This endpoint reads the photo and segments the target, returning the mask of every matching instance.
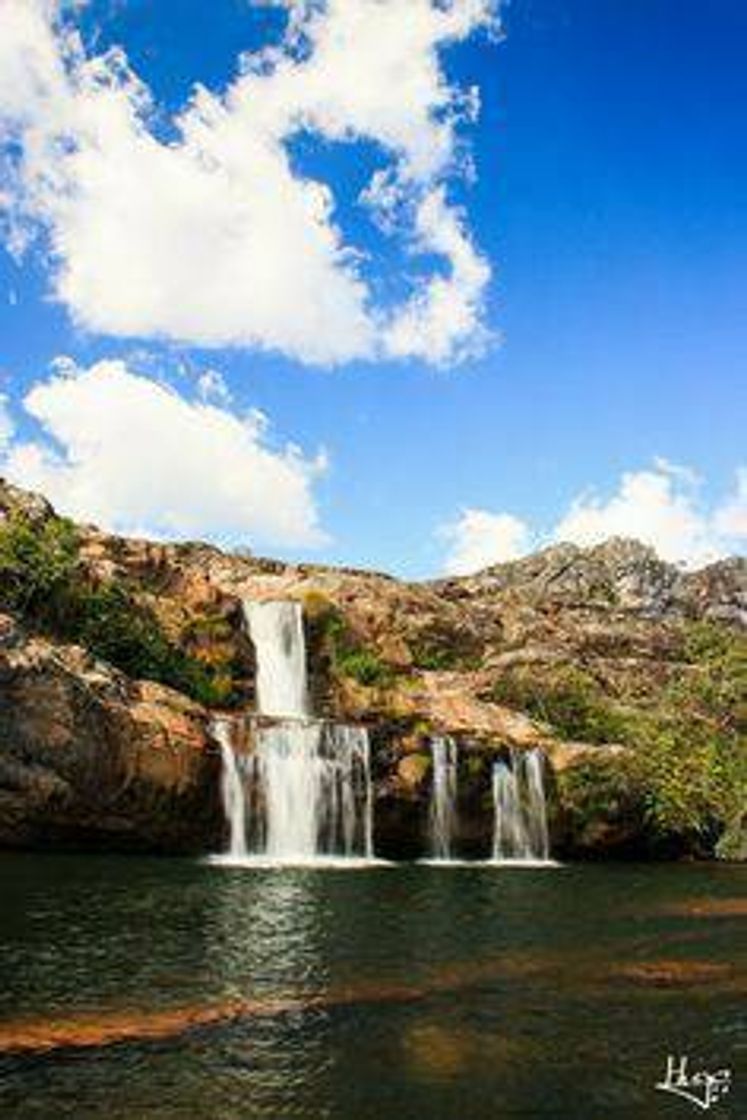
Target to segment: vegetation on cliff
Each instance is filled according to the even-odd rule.
[[[684,623],[678,629],[680,663],[667,684],[648,694],[632,689],[619,668],[613,686],[597,678],[586,668],[565,664],[522,666],[502,672],[487,694],[492,701],[520,709],[547,724],[558,738],[595,744],[623,744],[632,750],[602,762],[589,761],[565,771],[560,780],[561,793],[577,826],[587,820],[637,815],[662,849],[677,838],[705,848],[724,830],[735,827],[747,801],[747,643],[743,635],[716,623]]]
[[[367,687],[386,687],[394,683],[396,676],[394,668],[388,664],[352,630],[342,611],[333,603],[319,592],[308,592],[304,598],[304,607],[307,623],[313,634],[313,643],[317,650],[327,657],[331,671],[343,677],[348,677]]]
[[[78,644],[133,678],[151,680],[168,685],[205,704],[227,704],[236,699],[231,665],[190,655],[168,637],[151,609],[139,602],[121,580],[93,581],[80,562],[80,538],[74,523],[56,516],[35,520],[22,511],[13,511],[0,524],[0,607],[21,618],[31,628],[54,638]],[[220,626],[220,620],[201,619],[203,628]]]
[[[540,674],[534,666],[523,666],[503,672],[491,687],[488,696],[494,702],[524,711],[552,727],[560,738],[593,742],[621,742],[626,736],[628,726],[627,717],[612,704],[597,681],[586,670],[570,665],[553,665]]]

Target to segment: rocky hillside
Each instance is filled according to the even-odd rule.
[[[201,543],[169,545],[114,536],[59,520],[44,499],[0,484],[0,843],[5,845],[74,844],[170,851],[211,850],[222,844],[217,751],[209,733],[211,710],[253,708],[255,659],[242,623],[243,598],[295,598],[303,603],[316,712],[367,724],[372,733],[378,851],[394,857],[421,854],[430,786],[429,736],[448,733],[460,741],[461,851],[483,855],[489,831],[490,771],[498,752],[540,745],[548,755],[553,845],[559,854],[590,856],[745,856],[747,561],[730,559],[694,573],[681,572],[635,541],[616,540],[586,551],[566,544],[467,578],[413,584],[376,573],[298,565],[224,553]]]

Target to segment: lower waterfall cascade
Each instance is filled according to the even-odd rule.
[[[373,860],[373,808],[368,734],[364,728],[315,720],[267,720],[250,716],[246,718],[250,750],[236,750],[240,719],[216,718],[212,732],[221,749],[222,765],[221,791],[224,813],[229,826],[229,846],[224,858],[228,861],[264,860],[271,862],[303,863],[333,858]]]
[[[249,791],[248,845],[252,854],[279,861],[305,860],[331,856],[373,858],[372,799],[368,734],[363,728],[318,721],[302,721],[285,719],[252,728],[256,749],[243,759],[244,778]]]

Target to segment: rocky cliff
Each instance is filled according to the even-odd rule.
[[[77,847],[168,852],[202,851],[207,836],[219,837],[223,825],[218,788],[219,766],[206,733],[207,725],[205,710],[179,693],[151,681],[134,682],[80,648],[24,634],[10,616],[0,616],[0,845],[11,847]]]
[[[634,541],[612,541],[587,551],[566,544],[467,578],[412,584],[377,573],[299,565],[228,554],[199,543],[172,545],[122,538],[61,522],[43,499],[2,484],[0,494],[0,843],[6,845],[72,844],[168,851],[214,850],[222,842],[217,751],[209,732],[211,709],[252,709],[255,661],[241,621],[243,598],[295,598],[304,607],[316,712],[367,724],[371,731],[376,792],[377,848],[387,855],[419,855],[430,788],[429,736],[448,733],[460,742],[461,849],[467,854],[485,850],[491,764],[508,747],[542,746],[548,759],[554,848],[563,855],[743,855],[745,774],[745,629],[747,625],[747,562],[730,559],[693,573],[677,570]]]

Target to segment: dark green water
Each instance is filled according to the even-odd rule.
[[[691,1102],[655,1091],[669,1054],[688,1055],[692,1068],[732,1069],[732,1092],[709,1111],[715,1117],[747,1116],[747,1011],[744,994],[746,921],[733,901],[744,897],[745,871],[722,866],[584,867],[526,870],[408,866],[355,871],[245,870],[209,867],[190,861],[7,856],[0,858],[1,1038],[39,1021],[67,1024],[147,1023],[164,1010],[219,1008],[234,1000],[251,1000],[256,1012],[153,1040],[136,1039],[87,1048],[67,1045],[46,1053],[0,1053],[0,1115],[15,1118],[245,1120],[409,1118],[588,1117],[687,1117],[702,1114]],[[721,904],[717,916],[691,913],[703,900]]]

